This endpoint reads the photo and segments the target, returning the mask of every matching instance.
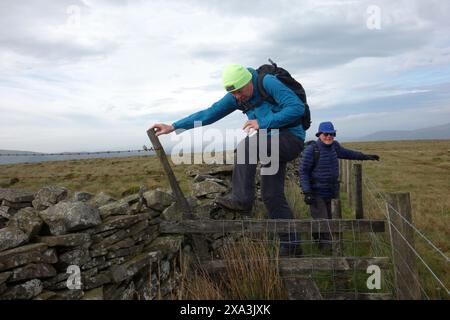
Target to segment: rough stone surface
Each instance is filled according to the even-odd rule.
[[[17,210],[20,209],[32,206],[30,202],[11,202],[7,200],[3,200],[2,202],[2,206],[6,206]]]
[[[80,266],[88,262],[89,262],[90,258],[88,251],[86,250],[78,249],[74,249],[76,250],[69,251],[64,253],[59,256],[59,262],[63,264],[70,265],[76,265]]]
[[[11,249],[26,243],[29,239],[28,235],[18,228],[14,227],[6,227],[1,229],[0,230],[0,251]]]
[[[89,199],[89,204],[90,204],[96,207],[100,207],[109,203],[114,202],[117,200],[105,192],[99,192],[95,197],[90,200]]]
[[[93,194],[86,192],[81,191],[79,192],[75,192],[72,198],[72,201],[79,201],[86,202],[92,199],[94,196]]]
[[[31,299],[41,293],[43,289],[43,283],[38,279],[33,279],[22,284],[9,288],[1,297],[1,299],[10,300],[14,299],[27,300]]]
[[[61,202],[51,207],[46,210],[39,213],[40,216],[50,228],[50,232],[54,235],[60,235],[68,233],[70,231],[76,231],[99,225],[101,221],[100,215],[98,209],[91,206],[83,202]]]
[[[18,228],[28,235],[29,238],[33,237],[37,235],[41,229],[43,225],[43,221],[42,220],[34,209],[30,207],[31,208],[26,208],[22,209],[11,218],[7,226],[12,227]]]
[[[83,296],[82,300],[102,300],[104,299],[104,295],[103,286],[84,292],[84,296]]]
[[[171,194],[164,192],[160,190],[152,190],[144,193],[144,197],[146,201],[146,203],[148,207],[158,211],[162,211],[167,207],[171,205],[175,200],[174,198]]]
[[[178,203],[174,202],[162,212],[161,217],[162,219],[170,221],[179,221],[183,219],[183,210],[180,209]]]
[[[162,255],[163,256],[179,252],[181,248],[181,247],[184,237],[180,235],[176,235],[172,236],[173,235],[169,236],[165,236],[159,237],[152,242],[149,246],[144,249],[147,251],[160,251]]]
[[[34,199],[34,193],[29,191],[12,189],[0,189],[0,201],[5,200],[10,201],[8,202],[17,203],[26,202],[31,203]]]
[[[130,278],[136,274],[140,270],[144,267],[156,261],[158,257],[158,252],[149,252],[141,254],[128,262],[121,265],[111,267],[111,273],[113,281],[117,283],[126,279]]]
[[[19,281],[32,279],[37,278],[43,278],[52,277],[56,275],[56,271],[54,267],[49,264],[41,263],[32,263],[22,267],[13,270],[13,274],[8,280],[8,282],[15,282]]]
[[[216,182],[208,180],[203,181],[198,183],[194,183],[192,187],[192,194],[196,197],[201,197],[210,194],[224,193],[227,192],[227,188],[224,186]]]
[[[130,212],[130,207],[128,203],[126,202],[122,202],[119,201],[115,202],[109,203],[100,207],[99,206],[100,215],[104,218],[113,215],[122,215],[129,214]]]
[[[149,213],[143,213],[141,214],[132,215],[128,215],[112,216],[104,219],[103,223],[96,227],[90,230],[94,233],[98,233],[110,230],[117,229],[122,229],[127,227],[140,221],[151,218]]]
[[[13,218],[11,217],[18,211],[10,207],[4,206],[0,206],[0,217],[3,217],[7,219]]]
[[[66,188],[58,186],[46,186],[38,191],[33,202],[33,207],[38,210],[44,210],[51,206],[56,204],[66,198],[68,194],[68,190]]]
[[[46,236],[38,237],[38,241],[46,244],[50,247],[60,246],[63,247],[72,247],[85,245],[91,241],[90,235],[86,233],[74,233],[76,234],[71,234],[56,236]]]

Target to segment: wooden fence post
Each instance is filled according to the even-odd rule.
[[[149,129],[147,132],[148,136],[159,159],[163,167],[164,171],[167,176],[173,193],[175,197],[178,209],[182,210],[183,214],[183,218],[192,219],[196,218],[176,179],[176,178],[168,160],[165,152],[160,142],[153,129]],[[194,248],[199,259],[206,259],[208,256],[208,246],[205,239],[197,235],[193,235],[192,238]]]
[[[360,164],[354,164],[353,167],[353,175],[354,193],[352,197],[354,201],[353,205],[355,210],[355,215],[356,219],[363,219],[364,217],[363,204],[362,183],[362,165]]]
[[[351,172],[352,174],[351,169],[352,169],[351,162],[350,160],[346,160],[346,191],[348,198],[349,207],[351,208],[352,206],[352,195]]]
[[[333,255],[338,256],[342,256],[343,252],[343,242],[342,233],[333,233],[332,235],[333,243],[332,241],[333,249]],[[332,199],[331,202],[331,207],[332,219],[342,219],[341,204],[340,200],[338,199]]]
[[[417,300],[421,299],[421,295],[419,277],[417,268],[416,257],[411,247],[414,248],[414,236],[412,228],[408,224],[408,222],[412,224],[412,219],[410,197],[410,193],[386,193],[388,218],[389,220],[389,227],[391,238],[391,242],[393,253],[393,259],[395,279],[397,291],[397,298],[400,300]]]

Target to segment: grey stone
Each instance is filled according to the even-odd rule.
[[[39,213],[40,216],[50,228],[51,235],[60,235],[68,233],[70,231],[76,231],[99,225],[101,221],[100,215],[98,209],[91,206],[83,202],[61,202],[51,207],[46,210]]]
[[[0,273],[0,285],[6,282],[10,276],[11,276],[12,272],[3,272],[5,273]]]
[[[140,244],[140,245],[133,246],[128,248],[124,248],[113,251],[108,252],[107,257],[107,259],[111,259],[124,256],[133,256],[138,254],[141,253],[144,247],[144,244]]]
[[[113,215],[125,215],[130,213],[130,207],[127,202],[122,202],[116,201],[118,202],[113,202],[99,207],[100,215],[104,218]]]
[[[227,190],[227,188],[215,182],[206,180],[198,183],[194,183],[192,187],[192,194],[196,197],[200,197],[205,196],[209,194],[225,193]]]
[[[92,260],[82,266],[82,270],[87,270],[93,268],[98,267],[105,263],[106,259],[105,256],[101,256],[99,257],[95,257],[91,259]]]
[[[233,165],[218,165],[220,166],[215,166],[209,167],[208,174],[211,175],[219,175],[231,176],[233,172]]]
[[[45,289],[56,290],[67,288],[67,281],[65,281],[69,278],[70,274],[65,272],[64,273],[60,273],[56,275],[51,278],[44,281],[43,280],[43,285]]]
[[[33,300],[48,300],[57,295],[56,294],[56,293],[52,291],[44,291],[40,293],[40,294],[33,298]]]
[[[40,243],[34,244],[27,245],[12,249],[6,251],[0,252],[0,271],[6,270],[12,268],[17,267],[21,265],[33,262],[43,261],[45,258],[44,253],[47,249],[47,245]]]
[[[85,245],[91,241],[90,235],[86,233],[75,233],[71,234],[55,236],[43,236],[36,238],[39,242],[47,244],[50,247],[54,247],[58,246],[63,247],[72,247]]]
[[[84,264],[89,262],[90,260],[89,252],[87,250],[79,249],[74,249],[76,250],[69,251],[60,255],[59,256],[59,262],[66,265],[76,265],[80,266]]]
[[[112,266],[111,269],[111,273],[113,281],[117,283],[129,278],[133,277],[136,273],[146,266],[158,260],[158,252],[148,252],[139,255],[131,260],[124,263],[124,264]]]
[[[148,207],[158,211],[162,211],[167,207],[171,205],[175,200],[174,198],[171,194],[164,192],[160,190],[152,190],[144,193],[144,197],[146,201],[146,203]]]
[[[89,199],[89,204],[90,204],[96,207],[100,207],[109,203],[114,202],[117,200],[105,192],[99,192],[95,197],[90,200]]]
[[[98,233],[110,230],[116,229],[120,229],[125,228],[140,221],[151,218],[149,213],[141,213],[143,214],[129,215],[112,216],[103,220],[103,223],[92,229],[90,232],[94,233]]]
[[[33,202],[33,207],[38,210],[44,210],[53,205],[54,205],[63,200],[67,198],[68,192],[66,188],[58,186],[46,186],[38,191]]]
[[[78,300],[82,298],[84,294],[83,290],[62,290],[64,291],[60,291],[56,292],[56,295],[48,299],[51,300]]]
[[[4,251],[9,249],[14,248],[26,243],[29,239],[28,235],[18,228],[12,227],[6,227],[1,229],[0,230],[0,251]]]
[[[13,189],[0,189],[0,201],[5,200],[6,200],[13,203],[17,203],[26,202],[31,203],[34,199],[34,193],[29,191]]]
[[[119,202],[126,203],[131,206],[133,204],[137,203],[139,200],[141,198],[139,194],[133,194],[128,196],[127,196],[119,200]]]
[[[190,177],[194,177],[200,174],[200,171],[197,169],[189,169],[185,171],[185,175],[186,175]]]
[[[92,250],[104,249],[117,242],[126,238],[137,234],[144,230],[148,225],[148,220],[143,220],[129,227],[130,228],[120,230],[113,234],[107,237],[100,242],[92,245]]]
[[[45,278],[52,277],[56,275],[56,271],[54,267],[49,264],[41,263],[32,263],[13,270],[13,274],[8,280],[8,282],[14,282],[38,278]]]
[[[172,221],[179,221],[183,219],[183,210],[179,207],[178,203],[174,202],[162,212],[161,217],[163,220]]]
[[[3,200],[2,202],[2,206],[6,206],[17,210],[20,209],[28,207],[30,207],[33,205],[29,202],[11,202],[7,200]]]
[[[196,182],[201,182],[208,178],[214,178],[214,176],[210,175],[199,174],[194,177],[193,182],[198,183]]]
[[[82,300],[102,300],[104,299],[104,295],[103,286],[84,292],[84,296],[83,296]]]
[[[83,290],[89,290],[93,288],[99,287],[111,282],[111,275],[109,271],[105,271],[98,273],[98,271],[95,267],[94,273],[89,274],[89,272],[84,272],[83,275],[82,286],[83,284]]]
[[[37,235],[41,229],[43,225],[43,221],[38,215],[36,211],[32,208],[26,208],[22,209],[11,218],[7,226],[12,227],[18,228],[21,230],[31,238]]]
[[[184,238],[182,235],[177,235],[171,236],[173,235],[169,236],[164,236],[156,238],[149,246],[145,248],[145,251],[160,251],[163,257],[167,255],[178,253],[180,251]]]
[[[213,203],[206,203],[208,204],[204,204],[196,208],[194,215],[199,219],[210,219],[212,215],[213,214],[221,209],[219,207]]]
[[[10,288],[3,294],[1,298],[7,300],[18,300],[16,299],[24,300],[28,300],[40,294],[43,290],[43,286],[42,282],[38,279],[34,279],[21,284],[20,284]]]
[[[7,219],[13,218],[11,217],[18,211],[10,207],[6,206],[0,206],[0,217],[3,217]]]
[[[79,201],[86,202],[92,199],[94,196],[93,194],[86,192],[81,191],[79,192],[75,192],[72,198],[72,201]]]

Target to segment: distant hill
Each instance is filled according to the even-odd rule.
[[[104,158],[125,157],[144,156],[156,154],[152,151],[146,152],[141,152],[133,151],[135,152],[117,153],[109,153],[105,152],[93,154],[83,154],[85,152],[78,152],[82,154],[74,153],[69,152],[56,155],[51,155],[44,153],[40,153],[29,151],[5,150],[0,150],[0,164],[28,163],[33,163],[47,161],[52,161],[75,160],[81,159]]]
[[[450,123],[448,123],[443,125],[414,130],[400,130],[384,131],[380,131],[361,137],[357,139],[351,139],[354,141],[375,141],[398,140],[409,140],[432,139],[450,139]]]

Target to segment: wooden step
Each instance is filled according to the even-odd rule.
[[[281,274],[291,274],[325,270],[346,271],[361,270],[366,271],[369,265],[376,265],[383,269],[387,269],[389,266],[389,257],[313,257],[315,258],[308,257],[306,258],[284,258],[278,259],[280,271]],[[210,261],[202,261],[202,267],[210,273],[219,273],[226,272],[225,260],[212,260]]]
[[[191,234],[214,233],[270,233],[293,232],[309,233],[326,232],[331,232],[335,233],[344,232],[385,232],[385,220],[347,220],[343,219],[335,220],[296,220],[256,219],[254,220],[193,220],[171,221],[163,221],[160,225],[160,232],[167,234]]]

